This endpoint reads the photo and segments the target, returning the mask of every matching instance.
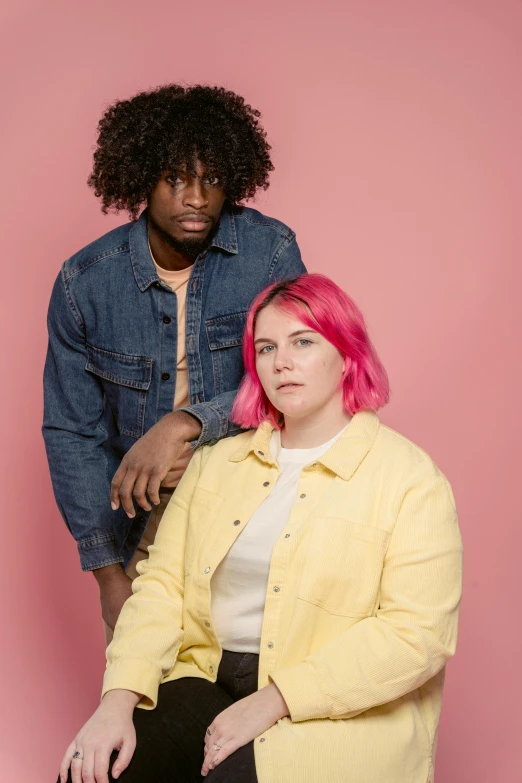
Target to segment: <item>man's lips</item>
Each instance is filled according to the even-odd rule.
[[[211,222],[209,218],[203,215],[188,215],[177,219],[178,222],[183,230],[189,232],[198,232],[205,231],[209,226]]]

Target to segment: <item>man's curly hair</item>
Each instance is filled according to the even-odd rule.
[[[242,97],[221,87],[198,85],[188,87],[172,84],[138,94],[130,99],[115,102],[103,115],[98,126],[98,137],[93,169],[87,183],[102,202],[102,212],[126,210],[134,221],[159,179],[166,172],[175,173],[184,165],[192,174],[198,159],[209,176],[217,176],[228,199],[234,204],[253,197],[258,188],[266,189],[269,184],[269,173],[273,170],[266,135],[259,121],[260,112],[245,103]]]

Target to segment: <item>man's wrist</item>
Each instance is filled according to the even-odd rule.
[[[97,582],[100,587],[110,582],[112,582],[116,579],[120,579],[123,577],[128,578],[121,564],[122,563],[116,563],[96,569],[94,568],[92,572]]]
[[[175,411],[172,413],[166,416],[171,417],[171,421],[175,426],[178,431],[181,429],[182,438],[186,442],[191,442],[198,439],[202,430],[202,423],[194,416],[185,411]]]

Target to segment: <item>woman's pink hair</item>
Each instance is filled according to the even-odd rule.
[[[362,314],[353,301],[329,278],[320,274],[304,274],[296,279],[273,284],[260,293],[253,302],[248,313],[243,342],[243,354],[245,373],[235,400],[232,412],[232,419],[245,429],[256,428],[264,421],[269,421],[275,428],[280,428],[280,414],[270,402],[263,389],[256,371],[255,360],[254,336],[256,320],[261,310],[270,305],[296,317],[307,326],[318,332],[339,351],[343,358],[349,359],[342,381],[344,390],[343,401],[345,410],[352,415],[361,409],[377,410],[389,401],[389,385],[386,372],[369,338]]]

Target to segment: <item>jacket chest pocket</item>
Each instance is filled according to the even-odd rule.
[[[323,608],[332,614],[357,618],[369,616],[373,613],[377,599],[389,533],[378,528],[370,527],[341,518],[319,517],[312,522],[306,559],[300,581],[298,598]]]
[[[107,351],[87,345],[88,359],[85,369],[101,379],[106,402],[110,408],[117,426],[120,433],[138,439],[143,434],[146,399],[147,392],[150,386],[152,375],[153,359]]]
[[[218,317],[206,321],[205,326],[209,348],[211,352],[215,395],[228,391],[235,391],[238,387],[243,374],[242,346],[243,336],[247,314],[245,310],[237,313]]]

